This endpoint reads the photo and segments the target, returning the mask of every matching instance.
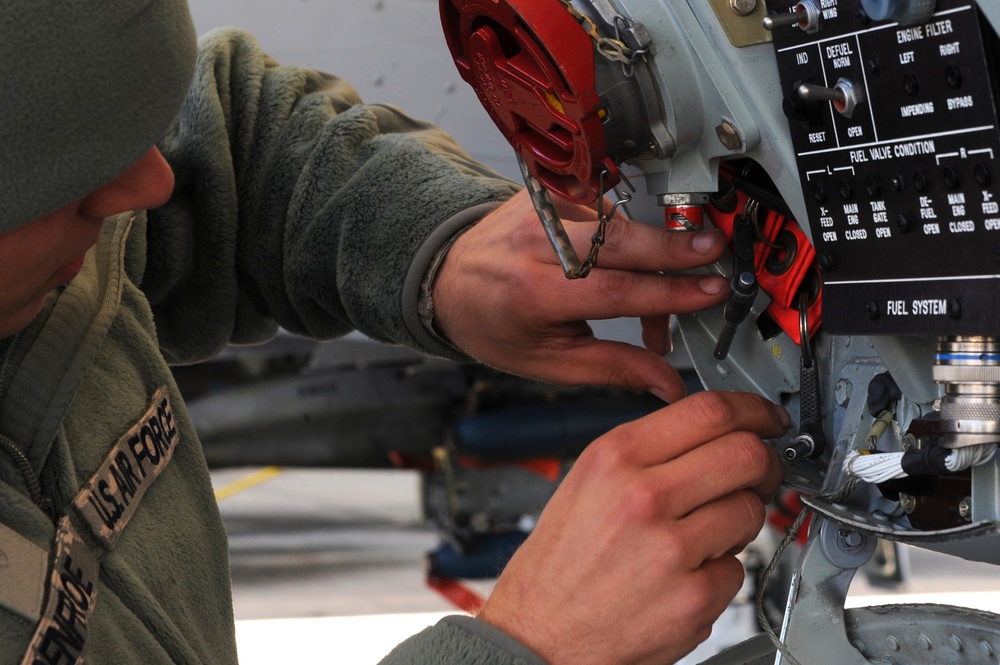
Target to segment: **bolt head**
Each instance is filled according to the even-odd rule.
[[[838,405],[842,406],[846,406],[850,399],[852,391],[852,383],[845,379],[840,379],[836,385],[835,396]]]
[[[755,11],[757,7],[757,0],[730,0],[730,6],[733,12],[739,16],[747,16]]]
[[[742,146],[742,139],[738,131],[734,125],[728,121],[722,121],[716,128],[716,134],[721,144],[729,150],[736,151]]]

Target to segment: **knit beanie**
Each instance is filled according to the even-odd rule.
[[[191,83],[196,52],[196,38],[186,0],[0,0],[0,232],[6,231],[59,208],[94,191],[130,166],[161,138],[176,115]]]

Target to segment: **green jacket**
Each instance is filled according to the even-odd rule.
[[[49,297],[42,314],[26,329],[0,343],[0,665],[20,663],[32,642],[38,663],[73,663],[85,635],[89,664],[236,663],[226,538],[200,445],[167,364],[207,359],[228,343],[264,342],[280,327],[322,340],[357,329],[377,339],[440,354],[455,353],[423,328],[416,313],[421,278],[435,253],[450,236],[511,194],[513,186],[472,161],[445,134],[390,107],[363,105],[348,84],[330,76],[278,66],[244,33],[220,30],[202,39],[195,82],[180,115],[160,145],[178,181],[172,200],[160,210],[124,214],[108,220],[79,277]],[[387,663],[529,663],[542,661],[511,638],[475,620],[455,618],[402,643]],[[54,545],[59,518],[66,544]]]

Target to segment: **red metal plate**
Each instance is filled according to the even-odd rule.
[[[618,169],[608,157],[601,119],[601,103],[595,87],[594,50],[593,40],[559,0],[440,0],[441,17],[447,41],[462,78],[471,85],[500,131],[526,163],[531,174],[551,190],[573,201],[590,202],[599,196],[601,172],[607,170],[603,185],[608,188],[619,181]]]

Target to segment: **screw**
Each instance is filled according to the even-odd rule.
[[[966,497],[960,501],[958,508],[959,516],[968,521],[972,521],[972,510],[971,497]]]
[[[739,16],[744,17],[752,13],[757,7],[757,0],[730,0],[730,6],[733,12]]]
[[[880,316],[880,309],[878,303],[875,301],[870,301],[866,307],[866,312],[869,318],[873,320],[877,320]]]
[[[916,508],[916,500],[913,496],[901,493],[900,496],[899,501],[901,509],[907,514],[912,514]]]
[[[729,150],[734,151],[740,148],[742,144],[742,139],[738,131],[734,125],[727,120],[723,120],[716,128],[716,134],[721,144]]]

